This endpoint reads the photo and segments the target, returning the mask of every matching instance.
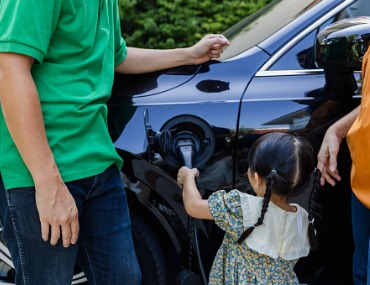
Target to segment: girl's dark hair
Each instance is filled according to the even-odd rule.
[[[244,231],[237,242],[240,244],[253,232],[254,228],[262,224],[267,210],[270,199],[272,193],[285,197],[293,196],[298,189],[309,182],[314,173],[313,188],[309,196],[308,211],[308,217],[309,221],[308,234],[311,248],[315,248],[317,244],[313,222],[319,215],[319,205],[316,201],[317,197],[317,191],[320,186],[319,180],[321,175],[319,170],[315,168],[314,153],[312,146],[308,140],[296,134],[288,133],[271,132],[258,138],[250,149],[248,156],[248,163],[250,171],[258,173],[266,182],[266,191],[264,197],[260,216],[255,224]]]

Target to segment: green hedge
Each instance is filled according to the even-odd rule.
[[[189,46],[193,44],[208,33],[221,33],[229,27],[237,22],[272,1],[270,0],[224,1],[220,0],[142,0],[118,0],[119,4],[122,22],[122,33],[128,45],[132,46],[150,48],[169,48]]]

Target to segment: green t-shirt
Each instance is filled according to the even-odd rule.
[[[114,76],[114,67],[123,61],[126,55],[126,44],[121,35],[119,14],[117,0],[56,0],[50,1],[30,0],[24,1],[0,0],[0,52],[13,52],[27,55],[36,59],[32,69],[32,74],[39,93],[48,140],[61,174],[65,182],[88,177],[101,173],[112,164],[116,163],[119,168],[123,163],[118,155],[110,138],[107,128],[107,109],[106,102],[110,95]],[[1,111],[0,120],[0,170],[6,189],[34,186],[32,178],[10,136]]]

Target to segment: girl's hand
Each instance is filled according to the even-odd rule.
[[[183,186],[182,196],[185,209],[188,215],[194,218],[212,220],[213,218],[209,208],[208,201],[207,199],[203,199],[196,184],[195,178],[199,176],[199,172],[197,168],[190,169],[184,166],[179,169],[177,176],[177,181],[180,186]]]
[[[185,166],[184,166],[180,168],[177,175],[177,182],[180,186],[184,185],[184,183],[186,179],[186,177],[191,176],[194,178],[199,176],[199,172],[197,168],[193,168],[191,169]]]

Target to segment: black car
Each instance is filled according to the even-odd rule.
[[[197,181],[202,196],[207,197],[215,191],[236,189],[252,193],[246,175],[247,168],[246,159],[250,145],[261,135],[271,131],[296,132],[308,137],[317,152],[327,127],[358,105],[361,98],[361,57],[370,43],[370,19],[357,16],[370,16],[370,5],[367,0],[279,0],[272,3],[224,32],[231,43],[220,59],[197,66],[187,66],[141,75],[116,75],[112,96],[109,102],[109,128],[117,150],[125,161],[121,174],[127,190],[132,220],[135,246],[142,272],[144,285],[189,285],[206,284],[213,259],[224,234],[213,222],[190,218],[185,212],[182,202],[182,191],[176,182],[177,169],[183,165],[199,168],[201,174]],[[339,156],[339,170],[343,179],[334,187],[326,185],[321,192],[322,218],[316,223],[319,248],[297,262],[296,271],[301,284],[351,285],[353,244],[350,215],[350,187],[349,174],[351,163],[348,149],[344,141]],[[0,242],[0,262],[12,266],[5,245]],[[80,275],[76,275],[74,285],[83,282]],[[348,27],[354,27],[348,33],[344,32]]]

